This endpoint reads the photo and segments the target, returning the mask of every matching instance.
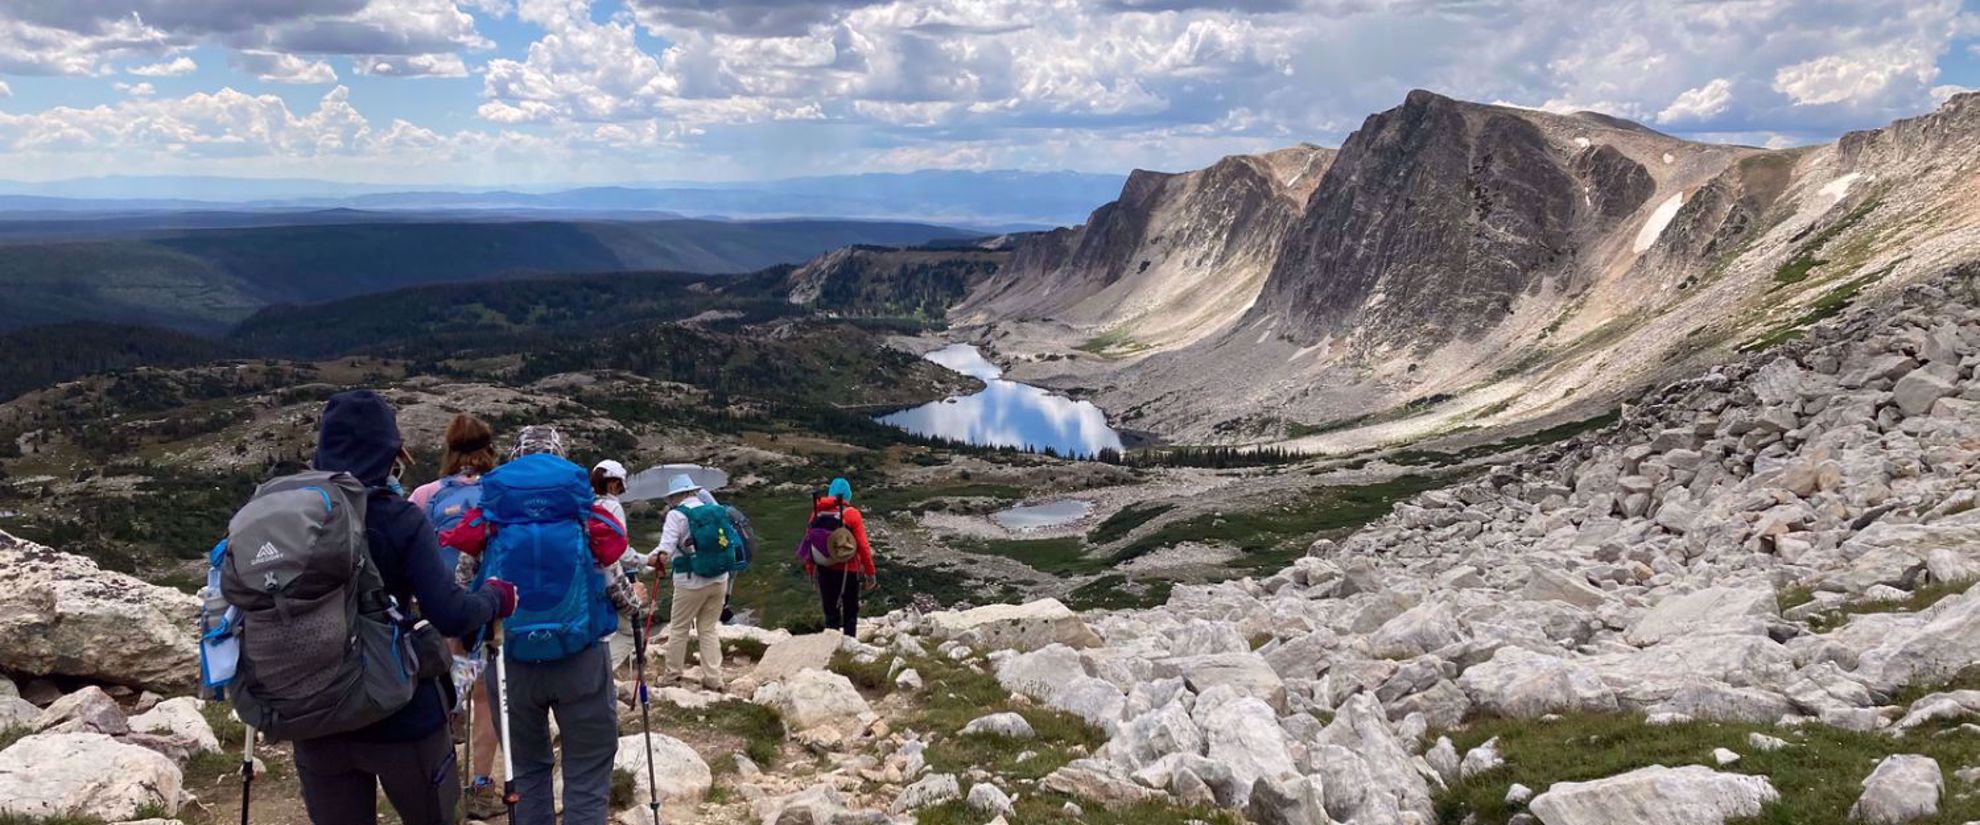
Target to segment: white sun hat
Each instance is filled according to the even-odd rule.
[[[593,471],[603,471],[605,479],[613,479],[624,482],[628,479],[627,471],[623,464],[615,460],[607,459],[596,464]]]
[[[677,495],[700,492],[704,489],[694,481],[690,475],[681,474],[673,477],[669,482],[665,498],[671,498]]]

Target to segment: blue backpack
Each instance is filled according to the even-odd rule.
[[[516,612],[504,622],[506,654],[514,660],[528,662],[557,661],[583,651],[618,628],[618,615],[606,596],[606,580],[588,547],[588,522],[595,517],[588,477],[581,467],[553,454],[536,454],[515,459],[482,477],[482,513],[496,529],[483,555],[480,579],[499,578],[515,584],[519,595]]]
[[[439,488],[429,500],[426,511],[429,520],[437,532],[443,533],[458,526],[470,510],[480,505],[484,490],[478,480],[467,480],[458,475],[444,477],[439,482]],[[441,549],[446,568],[452,571],[458,562],[459,552],[443,545]]]

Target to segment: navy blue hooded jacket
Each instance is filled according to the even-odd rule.
[[[365,524],[370,556],[379,569],[386,591],[404,608],[417,603],[419,614],[446,636],[467,636],[496,617],[499,599],[491,592],[466,592],[457,585],[452,570],[445,567],[435,531],[423,512],[388,487],[390,472],[403,444],[394,412],[384,399],[367,389],[332,395],[324,410],[313,467],[319,470],[348,472],[372,490],[367,505]],[[438,683],[430,681],[420,687],[410,705],[383,721],[335,738],[371,742],[402,742],[422,739],[447,725],[447,707]]]

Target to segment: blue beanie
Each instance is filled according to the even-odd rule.
[[[842,503],[850,504],[853,499],[853,491],[850,482],[842,477],[833,479],[828,488],[828,494]]]

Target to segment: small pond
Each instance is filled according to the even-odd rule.
[[[1058,527],[1074,523],[1084,518],[1092,512],[1093,506],[1088,502],[1075,499],[1067,499],[1032,505],[1018,506],[991,514],[990,519],[1007,530],[1019,531]]]

